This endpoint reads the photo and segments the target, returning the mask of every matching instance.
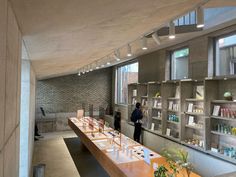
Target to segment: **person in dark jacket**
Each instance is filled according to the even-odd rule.
[[[115,113],[114,120],[114,126],[115,130],[120,131],[121,129],[121,124],[120,126],[121,118],[121,114],[119,110],[118,109]]]
[[[135,129],[134,128],[134,133],[133,137],[135,141],[139,143],[140,142],[140,138],[141,132],[142,122],[143,114],[141,109],[141,105],[140,103],[136,103],[136,107],[134,111],[132,112],[131,119],[134,123]]]

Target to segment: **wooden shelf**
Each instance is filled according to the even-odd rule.
[[[203,130],[203,126],[202,128],[197,126],[187,125],[185,125],[185,127],[194,129],[199,130]]]
[[[171,140],[178,142],[180,142],[180,138],[176,138],[171,136],[166,135],[162,135],[165,137]]]
[[[186,101],[191,102],[203,102],[204,100],[203,99],[189,98],[187,99],[186,100]]]
[[[224,117],[218,116],[211,116],[211,118],[216,119],[224,120],[231,121],[236,121],[236,117],[235,119],[231,118]]]
[[[190,112],[185,112],[185,114],[199,116],[204,116],[206,115],[202,113]]]
[[[151,118],[157,120],[162,121],[162,118],[154,117]]]
[[[192,145],[194,144],[190,144],[183,141],[181,141],[181,145],[182,144],[189,147],[200,151],[205,152],[203,147]]]
[[[236,135],[227,134],[215,131],[211,131],[211,133],[216,135],[225,136],[233,138],[236,138]]]
[[[211,103],[225,104],[236,104],[236,101],[232,101],[222,100],[212,100]]]
[[[152,109],[162,110],[162,108],[152,107]]]
[[[162,134],[161,130],[153,130],[149,129],[146,131],[148,131],[155,134],[159,135],[163,135]]]
[[[154,99],[162,99],[162,97],[151,97]]]
[[[180,98],[173,97],[169,97],[168,100],[180,100]]]
[[[167,120],[168,123],[177,124],[175,125],[180,125],[180,122],[171,121]]]
[[[170,112],[179,113],[179,111],[171,110],[169,109],[166,111]]]

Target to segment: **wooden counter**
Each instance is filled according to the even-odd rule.
[[[153,177],[154,175],[154,171],[152,167],[153,166],[148,165],[144,160],[140,159],[136,161],[122,163],[118,163],[110,158],[107,151],[99,149],[99,148],[88,136],[88,132],[97,132],[99,131],[95,129],[93,130],[88,127],[86,127],[86,131],[83,127],[77,126],[79,125],[74,122],[74,118],[69,118],[68,121],[69,126],[70,126],[75,133],[79,136],[82,142],[89,150],[98,161],[101,165],[108,173],[111,177]],[[155,162],[159,165],[163,164],[167,167],[168,165],[163,157],[159,156],[161,157],[151,159],[151,163]],[[200,176],[193,173],[192,172],[191,177],[200,177]],[[182,177],[182,175],[178,175],[177,177]],[[142,146],[139,143],[138,146]],[[126,135],[121,135],[124,136]]]

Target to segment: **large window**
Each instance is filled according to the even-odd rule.
[[[136,62],[134,63],[119,67],[117,70],[117,103],[120,104],[127,104],[128,102],[128,84],[133,83],[137,83],[138,81],[138,62]]]
[[[171,78],[172,80],[188,78],[188,62],[189,50],[188,48],[184,48],[182,49],[173,51],[171,55]]]
[[[216,41],[216,74],[217,76],[232,75],[236,74],[236,34],[230,36],[219,38]]]

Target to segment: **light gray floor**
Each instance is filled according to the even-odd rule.
[[[65,143],[63,139],[63,138],[76,137],[76,135],[71,131],[67,131],[63,132],[57,132],[41,134],[45,137],[35,142],[33,160],[33,165],[35,165],[41,163],[46,164],[45,177],[80,177],[80,176],[73,161]]]

